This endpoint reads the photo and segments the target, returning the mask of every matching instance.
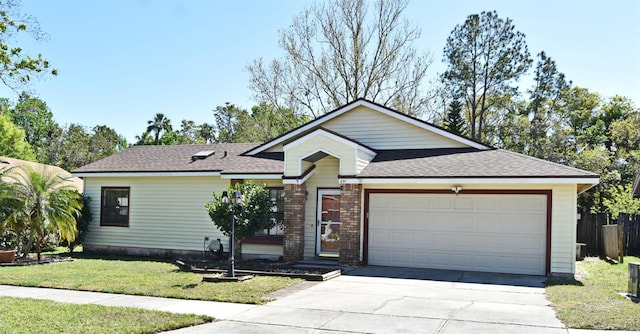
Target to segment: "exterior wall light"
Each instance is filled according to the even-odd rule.
[[[462,187],[460,186],[454,186],[450,189],[456,194],[456,197],[462,189]]]

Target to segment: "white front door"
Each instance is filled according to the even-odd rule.
[[[320,256],[337,257],[339,253],[340,227],[340,189],[318,189],[317,220],[316,255]]]

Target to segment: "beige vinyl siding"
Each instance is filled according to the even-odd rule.
[[[339,160],[330,156],[328,156],[316,162],[316,166],[315,173],[306,181],[306,189],[308,193],[308,197],[305,204],[305,208],[304,257],[308,258],[315,256],[316,237],[317,188],[339,188],[337,175],[338,171]]]
[[[575,249],[577,213],[576,200],[577,202],[577,190],[576,185],[566,185],[553,187],[552,222],[551,249],[551,273],[575,273]]]
[[[266,255],[272,257],[279,257],[283,255],[283,245],[274,245],[252,244],[243,244],[241,245],[242,249],[242,255]]]
[[[575,273],[575,248],[576,203],[576,185],[531,185],[527,184],[515,185],[493,184],[483,184],[477,185],[461,184],[463,189],[492,190],[500,189],[519,190],[552,190],[552,203],[551,254],[550,269],[551,273]],[[365,184],[362,189],[441,189],[450,190],[453,185],[431,185],[399,184],[395,185],[383,184],[378,185],[372,184]]]
[[[264,151],[267,152],[283,152],[283,146],[282,144],[278,144],[271,147]]]
[[[227,245],[228,239],[215,226],[206,212],[205,203],[212,199],[212,192],[221,192],[229,186],[229,180],[223,180],[218,177],[148,177],[126,178],[109,178],[87,177],[85,181],[85,194],[92,198],[91,207],[94,219],[90,224],[85,243],[90,245],[124,247],[133,247],[190,250],[198,251],[203,249],[204,237],[219,238]],[[101,187],[130,187],[130,208],[129,227],[100,226]]]
[[[288,148],[285,154],[285,176],[300,176],[304,171],[301,167],[301,160],[316,152],[321,151],[339,158],[339,173],[342,175],[354,175],[356,171],[356,148],[347,145],[326,137],[322,135],[318,135],[303,142],[295,146]]]
[[[245,181],[249,181],[253,182],[258,185],[264,185],[267,187],[284,187],[283,182],[282,184],[282,179],[248,179]]]
[[[467,147],[466,145],[416,126],[379,112],[371,112],[365,107],[361,106],[353,110],[328,121],[322,124],[323,127],[348,137],[375,149],[403,149]]]

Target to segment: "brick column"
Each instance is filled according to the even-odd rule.
[[[284,207],[284,247],[283,256],[285,261],[298,261],[303,259],[304,255],[304,231],[306,191],[306,185],[285,184]]]
[[[341,188],[340,215],[341,224],[340,237],[340,264],[344,265],[355,266],[360,265],[360,233],[361,211],[361,199],[362,185],[358,184],[344,184]]]

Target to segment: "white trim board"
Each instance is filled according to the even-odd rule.
[[[344,177],[339,179],[339,184],[462,184],[509,184],[513,185],[520,184],[591,184],[595,185],[599,183],[599,178],[350,178]]]
[[[72,173],[73,176],[80,177],[162,177],[166,176],[177,177],[183,177],[206,176],[221,176],[220,172],[115,172],[93,173],[87,173],[80,172],[76,173]]]

